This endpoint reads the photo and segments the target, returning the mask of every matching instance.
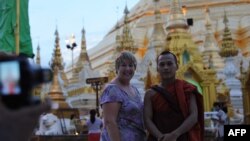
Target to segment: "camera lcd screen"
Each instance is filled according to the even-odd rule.
[[[20,79],[20,65],[18,61],[2,61],[4,62],[0,62],[0,91],[1,95],[17,95],[21,94]]]

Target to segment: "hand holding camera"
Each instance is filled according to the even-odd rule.
[[[52,73],[50,69],[45,69],[30,63],[26,58],[11,56],[6,56],[4,57],[0,57],[0,94],[2,102],[2,103],[10,109],[18,109],[24,106],[27,106],[39,103],[39,100],[35,99],[34,98],[31,93],[33,88],[38,85],[42,83],[49,82],[52,80]]]
[[[33,88],[37,85],[42,83],[51,81],[52,77],[52,72],[48,69],[43,69],[34,65],[31,65],[27,59],[6,54],[7,53],[0,52],[0,111],[1,115],[0,122],[0,136],[1,140],[8,141],[28,141],[38,123],[38,119],[42,113],[49,112],[51,108],[51,103],[49,99],[46,99],[45,102],[39,104],[33,97],[31,93]]]

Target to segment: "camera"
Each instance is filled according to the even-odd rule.
[[[27,58],[21,57],[7,56],[9,57],[0,57],[0,94],[1,100],[4,105],[10,109],[18,109],[24,106],[27,106],[40,103],[40,100],[32,96],[32,89],[36,86],[43,83],[50,82],[52,79],[52,71],[49,69],[45,69],[40,67],[40,66],[33,64],[31,64]]]

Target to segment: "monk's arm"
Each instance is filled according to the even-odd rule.
[[[189,131],[198,121],[198,111],[196,101],[196,99],[193,93],[192,95],[191,93],[190,98],[190,102],[189,109],[190,113],[189,115],[184,121],[177,129],[172,132],[174,134],[178,136],[179,136]]]
[[[159,138],[163,136],[163,134],[161,133],[153,122],[152,120],[153,116],[153,113],[151,99],[151,95],[155,92],[152,90],[148,90],[145,95],[144,100],[144,111],[143,109],[144,115],[144,122],[147,129],[150,133],[151,134],[156,137]]]

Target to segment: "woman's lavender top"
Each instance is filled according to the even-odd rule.
[[[146,136],[143,123],[143,105],[140,94],[136,87],[133,86],[134,92],[135,90],[136,95],[132,96],[119,87],[118,85],[114,84],[109,84],[104,90],[101,96],[100,101],[101,106],[106,103],[115,102],[121,103],[121,107],[119,111],[117,119],[117,123],[120,133],[121,141],[144,141],[146,140]],[[104,129],[103,129],[101,137],[101,141],[110,141],[110,139],[106,128],[104,124]]]

